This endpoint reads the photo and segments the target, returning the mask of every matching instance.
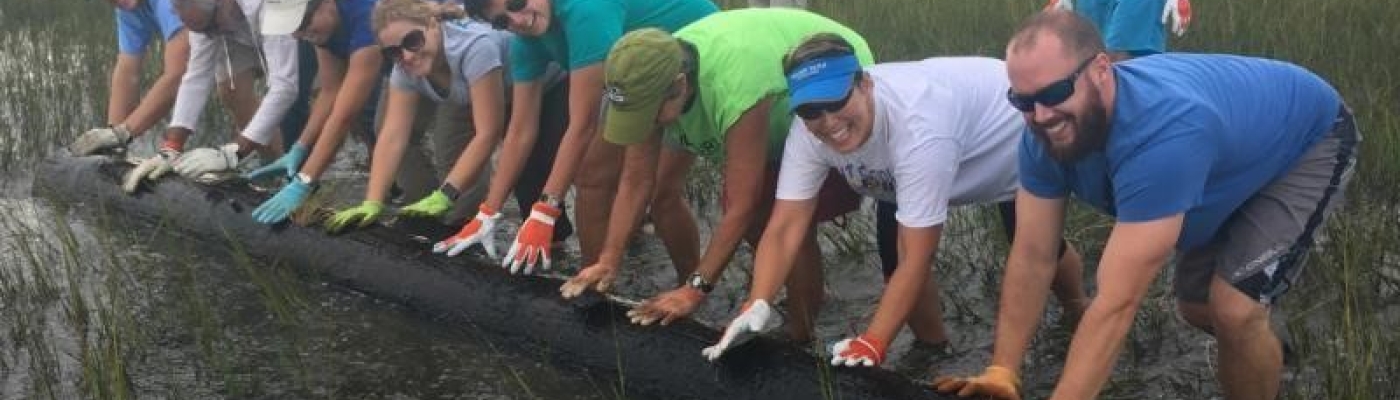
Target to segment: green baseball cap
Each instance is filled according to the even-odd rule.
[[[604,98],[607,103],[603,132],[604,139],[615,144],[627,145],[645,141],[655,128],[658,112],[666,97],[668,89],[676,75],[682,71],[682,51],[679,41],[663,30],[652,28],[633,30],[620,38],[613,46],[605,62],[605,81]]]

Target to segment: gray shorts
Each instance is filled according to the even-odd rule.
[[[233,76],[248,70],[261,70],[260,52],[252,46],[241,41],[214,36],[210,38],[215,43],[215,72],[216,82],[221,84],[225,83]],[[224,53],[226,45],[227,54]]]
[[[1343,107],[1331,131],[1320,141],[1309,149],[1289,173],[1269,184],[1249,199],[1229,218],[1211,241],[1202,247],[1180,254],[1176,268],[1175,291],[1180,302],[1207,303],[1211,278],[1218,274],[1240,291],[1266,305],[1271,304],[1294,284],[1300,274],[1315,235],[1335,206],[1342,203],[1345,188],[1352,175],[1356,160],[1356,145],[1361,140],[1350,111]]]

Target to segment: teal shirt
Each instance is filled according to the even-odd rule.
[[[604,61],[613,44],[625,33],[640,28],[652,27],[672,32],[719,10],[711,0],[554,0],[550,27],[543,35],[536,37],[516,36],[510,44],[510,77],[517,82],[532,81],[544,74],[550,62],[557,62],[571,71]]]
[[[823,16],[803,10],[784,8],[752,8],[715,13],[676,32],[674,36],[693,45],[697,53],[697,93],[693,104],[665,133],[667,142],[678,144],[700,157],[716,161],[725,160],[724,145],[729,130],[742,115],[765,98],[775,96],[768,119],[768,159],[775,164],[779,161],[793,117],[788,111],[787,81],[782,66],[784,56],[811,35],[827,32],[839,34],[851,44],[862,67],[874,64],[874,57],[866,41],[855,31]]]

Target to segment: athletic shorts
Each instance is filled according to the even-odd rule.
[[[876,214],[876,221],[877,247],[880,256],[883,276],[887,279],[894,273],[898,264],[898,229],[899,225],[895,217],[897,210],[897,205],[891,202],[877,201]],[[1001,223],[1008,243],[1014,238],[1016,222],[1015,203],[1013,199],[996,203]],[[1058,254],[1059,258],[1063,256],[1068,247],[1067,242],[1062,239]]]
[[[1343,106],[1330,133],[1309,149],[1289,173],[1272,182],[1246,201],[1224,224],[1213,239],[1202,247],[1179,254],[1176,274],[1175,287],[1178,300],[1196,303],[1207,303],[1211,277],[1219,276],[1247,295],[1266,305],[1272,304],[1293,285],[1300,274],[1308,251],[1313,244],[1316,231],[1323,228],[1325,220],[1335,206],[1342,203],[1345,188],[1353,173],[1360,136],[1349,110]]]

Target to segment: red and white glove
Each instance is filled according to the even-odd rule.
[[[1056,10],[1056,9],[1068,11],[1073,11],[1073,7],[1072,0],[1048,0],[1042,11]]]
[[[483,203],[474,218],[456,234],[434,244],[433,253],[445,253],[450,257],[456,256],[471,246],[477,244],[481,244],[489,257],[493,258],[497,257],[495,242],[493,235],[494,230],[502,215]]]
[[[881,364],[886,352],[886,345],[881,341],[866,334],[863,334],[855,338],[848,338],[840,341],[833,345],[831,365],[852,367],[857,366],[873,367]]]
[[[1176,36],[1182,36],[1190,25],[1192,18],[1192,14],[1191,5],[1189,0],[1167,0],[1164,7],[1161,18],[1162,24],[1170,29]],[[1173,21],[1169,25],[1169,19]]]
[[[556,219],[562,214],[562,210],[544,202],[536,202],[532,207],[529,217],[520,229],[514,242],[503,260],[502,266],[510,270],[511,274],[522,273],[529,274],[534,271],[534,267],[537,263],[541,263],[541,270],[551,269],[550,249]]]

